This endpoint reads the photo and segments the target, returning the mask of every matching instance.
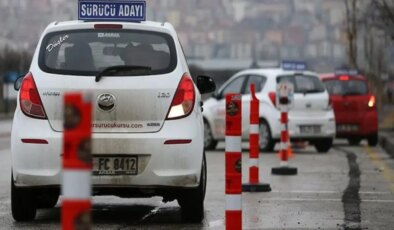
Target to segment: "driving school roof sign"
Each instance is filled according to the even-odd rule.
[[[107,1],[99,0],[79,0],[78,9],[78,20],[92,20],[99,21],[97,20],[106,21],[146,21],[146,1],[124,0],[105,0]]]
[[[291,61],[285,60],[283,61],[282,62],[282,68],[283,70],[292,71],[306,71],[307,69],[307,64],[305,62],[297,61]]]

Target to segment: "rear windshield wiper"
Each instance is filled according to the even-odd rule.
[[[307,94],[310,93],[320,93],[324,92],[324,90],[318,89],[311,89],[313,90],[309,90],[299,91],[299,93]]]
[[[126,65],[123,65],[119,66],[113,66],[106,68],[97,74],[95,78],[95,82],[99,82],[102,77],[105,76],[109,76],[114,75],[117,73],[125,71],[132,71],[136,70],[151,71],[152,68],[147,66],[136,66]]]
[[[351,96],[364,95],[362,93],[358,92],[346,92],[348,93],[344,93],[343,96]]]

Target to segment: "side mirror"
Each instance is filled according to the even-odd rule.
[[[24,75],[20,76],[16,79],[14,83],[14,87],[15,91],[19,91],[20,88],[24,77]]]
[[[206,76],[198,76],[197,79],[197,87],[202,95],[203,94],[214,92],[216,89],[216,85],[212,77]]]

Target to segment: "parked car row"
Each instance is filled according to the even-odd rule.
[[[289,112],[289,133],[292,141],[306,141],[315,146],[317,152],[328,152],[332,146],[334,138],[347,138],[352,145],[358,144],[365,137],[370,145],[375,146],[377,142],[377,113],[375,97],[370,90],[366,77],[360,75],[344,74],[326,74],[320,75],[310,71],[291,71],[280,68],[269,68],[265,69],[249,69],[237,73],[222,85],[204,104],[204,122],[205,132],[204,145],[206,149],[214,149],[218,142],[225,140],[225,93],[242,93],[243,112],[242,121],[242,136],[245,141],[249,138],[249,114],[251,97],[249,88],[252,83],[256,86],[256,95],[260,102],[260,151],[272,151],[280,138],[280,112],[276,105],[276,86],[282,81],[290,81],[294,86],[294,106]]]

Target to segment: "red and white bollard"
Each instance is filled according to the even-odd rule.
[[[296,175],[297,173],[297,168],[291,167],[288,164],[288,160],[290,155],[289,148],[290,138],[288,130],[288,115],[287,111],[281,111],[281,134],[280,153],[279,151],[281,161],[280,162],[280,167],[272,168],[272,174],[281,175]]]
[[[90,100],[85,101],[80,93],[65,94],[64,101],[64,122],[63,153],[62,192],[62,209],[61,218],[63,230],[91,229],[91,192],[92,188],[91,183],[92,159],[91,150],[91,122],[92,106]]]
[[[242,168],[241,139],[242,103],[240,94],[226,94],[226,118],[225,159],[226,165],[225,180],[226,205],[225,222],[227,230],[238,230],[242,229],[242,201],[241,197],[242,191]]]
[[[252,192],[267,192],[271,191],[270,184],[264,183],[260,183],[259,174],[259,125],[260,118],[259,113],[259,101],[256,96],[255,91],[255,85],[251,83],[250,88],[251,96],[250,109],[250,113],[249,146],[250,144],[249,151],[249,183],[243,184],[242,187],[243,191]]]

